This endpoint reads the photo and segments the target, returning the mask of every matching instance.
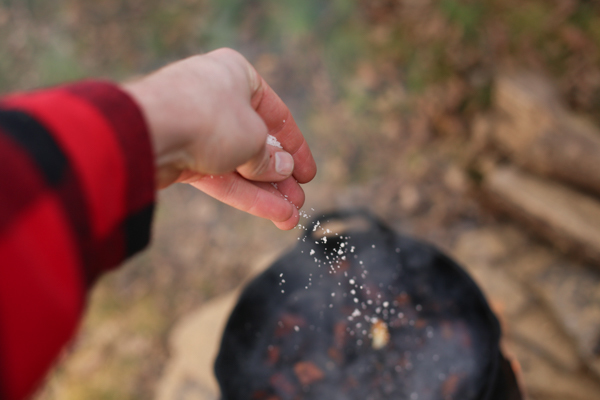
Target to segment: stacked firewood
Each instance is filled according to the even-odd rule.
[[[548,307],[571,341],[590,376],[600,380],[600,128],[582,116],[576,115],[563,104],[551,83],[539,75],[528,73],[512,73],[499,76],[496,80],[492,98],[492,112],[478,118],[473,122],[472,139],[476,161],[474,169],[482,201],[500,215],[518,223],[523,228],[562,254],[560,261],[550,260],[528,285]]]

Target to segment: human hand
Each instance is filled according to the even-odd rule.
[[[175,182],[186,182],[225,203],[254,215],[272,220],[279,229],[292,229],[299,221],[299,208],[304,204],[304,193],[299,184],[309,182],[316,175],[316,165],[306,142],[287,107],[243,56],[231,49],[220,49],[209,53],[179,61],[139,80],[123,85],[123,89],[132,95],[140,106],[149,125],[156,158],[158,187],[163,188]],[[265,144],[269,133],[281,143],[283,149]]]

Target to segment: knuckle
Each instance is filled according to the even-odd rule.
[[[253,163],[251,170],[252,177],[253,176],[259,176],[267,172],[269,168],[271,156],[267,151],[257,162]]]

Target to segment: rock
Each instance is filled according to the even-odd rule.
[[[577,372],[583,365],[578,356],[577,350],[569,338],[556,323],[552,317],[547,311],[540,307],[529,307],[526,311],[511,321],[510,331],[506,333],[512,340],[528,347],[556,368],[562,371]]]
[[[536,173],[562,180],[600,195],[600,130],[590,122],[572,114],[560,103],[559,98],[551,84],[538,75],[530,74],[501,75],[496,82],[495,93],[493,101],[496,111],[493,136],[495,143],[519,164]]]
[[[526,391],[532,399],[549,400],[597,400],[600,392],[600,383],[595,379],[584,373],[576,373],[564,371],[555,368],[528,346],[513,342],[507,341],[506,345],[517,359]]]
[[[600,203],[594,199],[559,184],[529,175],[510,167],[501,167],[487,173],[483,182],[482,187],[485,199],[491,205],[525,223],[525,225],[553,243],[556,247],[577,257],[585,259],[600,266]]]
[[[169,344],[171,356],[163,374],[158,383],[155,400],[218,400],[220,396],[220,391],[213,371],[213,367],[221,341],[221,337],[230,314],[237,302],[240,293],[245,284],[239,288],[215,299],[204,305],[178,322],[169,338]],[[277,254],[268,254],[254,265],[246,282],[252,279],[267,268],[275,259]]]
[[[531,281],[532,285],[547,304],[553,311],[556,317],[562,324],[569,335],[575,340],[580,356],[592,371],[600,378],[600,271],[588,267],[578,266],[573,263],[564,261],[552,264],[546,270],[542,271]]]
[[[513,254],[511,258],[502,263],[502,267],[513,277],[523,283],[530,285],[531,280],[535,279],[538,274],[546,270],[546,269],[561,256],[556,252],[551,250],[545,246],[538,244],[534,244],[530,243],[525,249],[521,249],[518,253]]]
[[[172,355],[157,388],[156,400],[219,400],[219,387],[213,372],[213,365],[219,348],[221,336],[227,320],[237,300],[239,292],[235,291],[210,302],[194,313],[188,316],[175,327],[170,339],[170,346]]]
[[[522,312],[532,300],[531,296],[520,282],[509,275],[498,263],[508,256],[511,249],[511,244],[514,240],[514,232],[506,227],[495,227],[471,230],[463,234],[457,239],[456,244],[451,252],[456,259],[468,272],[482,290],[488,301],[500,320],[504,331],[508,330],[512,324],[512,320]]]
[[[499,268],[480,268],[468,271],[482,290],[492,307],[501,319],[506,318],[511,319],[522,312],[525,307],[532,301],[531,297],[520,283],[513,280],[506,272]],[[506,327],[506,322],[502,325]]]
[[[476,269],[482,264],[488,265],[501,259],[508,254],[509,248],[497,230],[485,228],[483,229],[475,229],[464,233],[459,236],[454,247],[454,255],[457,259],[471,270]]]

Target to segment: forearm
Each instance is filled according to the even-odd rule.
[[[154,171],[152,150],[144,119],[135,103],[114,85],[106,83],[84,83],[71,86],[28,94],[10,96],[0,101],[0,183],[2,190],[0,201],[0,366],[1,388],[6,399],[21,399],[33,389],[64,344],[73,334],[84,304],[87,290],[102,272],[112,268],[147,244],[154,197]]]

